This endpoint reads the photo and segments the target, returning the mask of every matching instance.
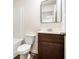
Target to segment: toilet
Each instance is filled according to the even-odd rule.
[[[30,34],[26,34],[24,37],[25,44],[20,45],[17,49],[18,54],[20,55],[20,59],[28,59],[28,55],[31,50],[33,43],[36,37],[36,35],[31,33]]]

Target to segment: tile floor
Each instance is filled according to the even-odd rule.
[[[31,55],[31,58],[28,59],[38,59],[38,54],[34,54],[36,55]],[[15,59],[20,59],[20,55],[19,55],[14,58]]]

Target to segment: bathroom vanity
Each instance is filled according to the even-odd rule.
[[[38,33],[38,58],[41,59],[64,59],[64,40],[65,34],[58,34],[44,33]]]

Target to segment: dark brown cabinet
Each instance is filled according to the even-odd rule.
[[[43,33],[39,33],[38,36],[38,59],[64,59],[64,34],[60,35],[62,34],[49,34]]]

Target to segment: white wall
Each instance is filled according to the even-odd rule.
[[[65,33],[66,31],[66,0],[62,0],[62,21],[63,19],[62,24],[62,29]]]
[[[26,34],[28,32],[35,32],[37,28],[38,29],[40,25],[40,1],[38,0],[28,0],[28,2],[26,2],[25,11],[24,15],[25,15],[24,19],[25,17],[25,30]]]
[[[55,23],[41,24],[40,21],[40,6],[41,0],[14,0],[14,8],[23,8],[23,13],[24,11],[23,15],[23,19],[24,23],[23,22],[24,26],[23,24],[24,32],[24,33],[31,32],[35,32],[37,29],[42,28],[51,28],[60,30],[64,29],[62,27],[62,22],[65,22],[63,21],[60,23]],[[19,21],[18,19],[17,23]],[[17,14],[16,12],[15,14]],[[18,26],[19,26],[19,25],[18,24]],[[63,27],[64,27],[64,26],[63,25]],[[18,30],[19,32],[19,29]]]
[[[24,3],[24,1],[20,0],[13,0],[13,37],[16,38],[22,38],[24,34],[24,19],[22,18],[24,18],[23,14],[24,12],[24,8],[22,3]]]

